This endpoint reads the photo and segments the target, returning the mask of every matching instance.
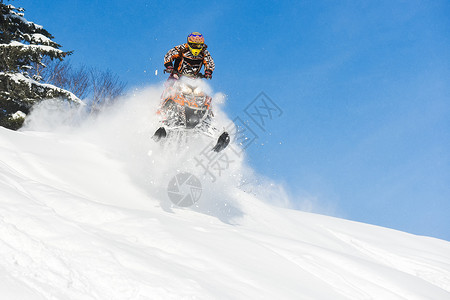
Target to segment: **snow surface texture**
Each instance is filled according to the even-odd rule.
[[[258,185],[253,181],[240,187],[246,178],[254,176],[241,157],[235,155],[229,168],[214,182],[193,164],[189,155],[196,156],[207,141],[190,143],[188,151],[175,153],[171,147],[162,148],[150,139],[157,125],[154,115],[161,89],[148,89],[95,118],[86,118],[80,111],[64,110],[52,101],[43,103],[31,114],[26,131],[15,132],[0,128],[0,299],[338,299],[450,299],[450,242],[413,235],[379,227],[273,206],[286,202],[282,189],[268,182]],[[174,175],[187,170],[201,179],[203,189],[201,198],[195,206],[184,208],[174,207],[168,198],[166,185]],[[219,124],[228,121],[216,106]]]

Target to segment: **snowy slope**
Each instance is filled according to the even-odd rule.
[[[130,116],[150,113],[152,108],[139,98],[104,118],[86,125],[83,132],[65,131],[35,131],[13,132],[0,127],[0,299],[450,299],[450,242],[417,236],[384,228],[318,215],[276,207],[236,187],[233,174],[243,173],[244,165],[239,161],[226,179],[205,185],[203,198],[196,207],[178,208],[170,205],[165,188],[171,170],[177,171],[176,162],[162,164],[157,158],[162,155],[145,137],[153,130],[151,124],[143,125],[147,121]],[[35,119],[34,129],[44,127]],[[53,128],[47,114],[45,123]]]

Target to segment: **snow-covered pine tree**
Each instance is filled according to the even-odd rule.
[[[45,99],[54,98],[62,98],[75,103],[82,103],[75,95],[68,91],[53,85],[41,83],[40,70],[46,66],[41,62],[44,57],[61,60],[72,52],[65,52],[59,49],[62,46],[52,41],[53,36],[41,26],[29,21],[24,18],[24,9],[15,7],[10,4],[4,4],[5,0],[0,0],[0,125],[15,130],[21,127],[26,116],[34,104]]]

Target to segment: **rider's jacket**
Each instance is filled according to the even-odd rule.
[[[167,53],[164,58],[164,64],[166,67],[170,66],[174,61],[174,69],[180,73],[186,75],[197,75],[200,71],[203,64],[206,70],[214,71],[215,65],[213,60],[208,50],[206,50],[207,46],[205,44],[201,52],[198,56],[194,56],[189,50],[188,43],[182,44],[171,49]]]

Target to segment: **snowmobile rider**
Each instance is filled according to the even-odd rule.
[[[168,51],[164,58],[165,73],[169,73],[171,74],[169,78],[173,78],[177,79],[176,73],[183,75],[195,77],[200,73],[202,66],[204,66],[204,77],[208,79],[212,79],[212,74],[215,68],[214,62],[207,48],[207,46],[204,42],[204,38],[202,34],[198,32],[192,32],[187,38],[187,43],[174,47]]]

